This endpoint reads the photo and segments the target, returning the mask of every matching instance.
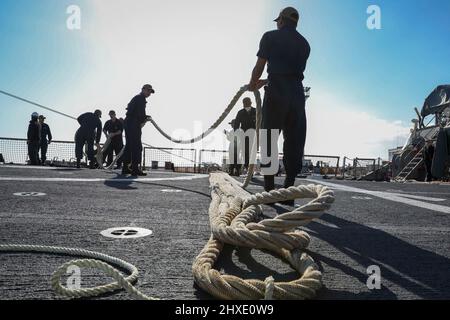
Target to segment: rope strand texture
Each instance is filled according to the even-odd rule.
[[[324,186],[316,185],[300,186],[287,189],[281,189],[251,196],[241,188],[238,182],[224,173],[212,173],[210,179],[212,190],[212,200],[209,211],[212,234],[207,244],[194,261],[192,269],[195,281],[203,289],[218,298],[225,299],[309,299],[314,297],[321,284],[322,275],[312,258],[301,251],[307,247],[310,241],[309,234],[295,229],[305,225],[314,219],[320,217],[323,213],[334,201],[334,192]],[[290,264],[301,276],[296,280],[289,282],[272,282],[269,278],[264,281],[252,279],[245,280],[235,276],[221,274],[213,268],[225,243],[227,244],[271,251]],[[297,198],[314,198],[310,202],[298,208],[291,212],[280,215],[273,219],[268,219],[258,222],[261,212],[260,204],[295,199]]]

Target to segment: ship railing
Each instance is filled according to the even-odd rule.
[[[5,163],[12,164],[25,164],[29,162],[27,139],[19,138],[0,137],[0,152],[3,156]],[[47,159],[53,159],[49,162],[57,161],[63,163],[70,164],[75,154],[75,143],[72,141],[68,141],[52,140],[48,146],[47,155]]]
[[[145,165],[157,160],[158,164],[169,162],[173,163],[176,171],[196,172],[196,150],[192,149],[145,147],[142,161]],[[0,137],[0,153],[3,157],[4,163],[9,164],[25,164],[29,163],[27,140],[22,138],[16,138]],[[47,164],[70,166],[75,166],[76,162],[75,155],[75,141],[66,141],[54,140],[48,145],[47,158]],[[87,161],[86,156],[81,161]]]
[[[144,167],[150,167],[154,169],[164,168],[166,170],[172,170],[177,172],[192,173],[197,172],[197,149],[179,148],[153,147],[145,147],[143,150],[143,160],[142,162]]]
[[[374,158],[360,157],[350,158],[346,156],[343,159],[343,165],[340,170],[342,178],[358,179],[373,172],[382,168],[383,166],[383,162],[381,158]]]
[[[204,149],[200,150],[183,148],[149,147],[144,147],[143,153],[142,163],[144,167],[156,169],[161,168],[168,170],[173,170],[179,172],[199,173],[220,170],[227,171],[229,163],[229,154],[228,150],[218,150]],[[302,174],[311,174],[332,175],[337,176],[342,173],[340,166],[340,157],[331,155],[304,155],[303,159]],[[0,137],[0,153],[7,164],[28,164],[28,153],[27,140],[22,138],[14,138]],[[75,143],[72,141],[61,141],[55,140],[48,146],[47,159],[47,163],[55,165],[74,166],[76,162],[75,155]],[[279,153],[280,166],[279,175],[285,172],[283,164],[283,154]],[[256,172],[260,171],[260,153],[258,153],[257,158]],[[87,161],[86,157],[82,160]]]
[[[303,158],[302,169],[301,174],[311,174],[332,175],[337,176],[341,174],[340,163],[340,156],[328,155],[304,155]],[[229,163],[229,150],[201,149],[199,153],[198,170],[202,173],[207,173],[212,171],[210,170],[216,170],[227,171]],[[278,157],[280,164],[280,169],[278,174],[282,174],[285,173],[283,162],[283,153],[279,153]],[[259,151],[256,157],[256,172],[260,172],[260,162],[261,156]],[[239,164],[243,164],[244,160],[241,156]]]

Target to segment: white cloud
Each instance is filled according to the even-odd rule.
[[[352,158],[357,157],[379,158],[387,159],[388,155],[388,149],[403,145],[409,133],[410,126],[399,120],[395,121],[391,121],[380,118],[372,114],[359,110],[368,110],[362,106],[353,106],[346,103],[338,98],[328,96],[320,92],[314,91],[312,98],[307,103],[308,130],[305,151],[308,154],[334,155],[345,156]]]

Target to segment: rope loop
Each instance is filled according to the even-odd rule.
[[[115,257],[96,252],[78,248],[33,245],[11,244],[0,245],[0,252],[42,253],[49,254],[56,254],[85,257],[89,259],[81,259],[69,261],[58,268],[52,275],[50,280],[52,288],[59,294],[71,298],[82,298],[91,297],[114,292],[123,288],[134,297],[138,299],[147,300],[157,300],[142,293],[132,285],[137,282],[138,276],[138,271],[135,266],[125,261]],[[102,271],[116,281],[108,284],[90,288],[69,288],[61,286],[61,279],[70,266],[77,266],[81,268],[94,268]],[[113,267],[113,265],[125,270],[130,274],[126,277],[117,269]]]
[[[122,289],[124,289],[133,297],[140,300],[158,300],[142,293],[137,289],[133,285],[129,280],[129,277],[124,277],[117,269],[102,261],[93,259],[82,259],[78,260],[72,260],[59,267],[53,274],[50,281],[55,292],[63,296],[74,298],[92,297],[101,295],[106,293],[110,293]],[[61,278],[71,266],[77,266],[81,268],[93,268],[101,270],[107,275],[113,278],[116,282],[111,283],[104,285],[91,288],[68,288],[61,285]],[[133,278],[134,282],[138,280]]]
[[[195,281],[201,288],[220,299],[310,299],[314,297],[322,284],[322,275],[313,259],[303,251],[309,245],[310,237],[306,232],[297,229],[322,215],[328,209],[334,201],[334,193],[328,187],[317,185],[298,186],[250,195],[240,187],[238,182],[225,173],[212,173],[210,177],[212,202],[209,211],[212,235],[210,239],[194,262],[192,268]],[[235,276],[222,274],[213,268],[222,250],[224,244],[270,251],[289,263],[300,275],[298,279],[288,282],[276,282],[268,277],[264,281],[252,279],[245,280]],[[290,212],[282,214],[272,219],[260,220],[262,210],[260,205],[281,201],[311,198],[313,199]]]

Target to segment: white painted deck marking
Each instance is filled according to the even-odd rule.
[[[4,165],[0,166],[0,168],[5,169],[27,169],[46,170],[75,170],[75,167],[59,167],[45,166],[41,166],[21,165],[12,165],[6,164],[8,165]]]
[[[311,179],[303,179],[306,181],[331,187],[331,188],[344,191],[369,195],[396,202],[417,207],[439,212],[450,214],[450,207],[429,203],[412,199],[414,197],[415,199],[420,198],[421,200],[436,201],[436,198],[425,197],[421,197],[404,194],[400,194],[378,191],[372,191],[364,189],[347,186],[342,185],[333,183],[320,181]],[[440,199],[437,201],[442,201],[445,199]]]
[[[430,197],[422,196],[411,195],[406,193],[390,193],[401,197],[403,197],[420,200],[430,201],[437,202],[441,202],[446,200],[446,199]]]
[[[400,194],[402,194],[406,192],[409,194],[429,194],[430,192],[412,191],[395,190],[391,189],[387,189],[386,192],[402,193]],[[448,192],[433,192],[433,194],[438,195],[443,195],[450,196],[450,193]]]
[[[135,178],[137,179],[129,178],[120,178],[116,179],[108,178],[55,178],[33,177],[8,177],[6,176],[0,177],[0,181],[11,181],[34,182],[141,182],[164,181],[178,181],[199,179],[208,177],[208,175],[202,175],[196,175],[173,177],[149,178]]]
[[[63,167],[41,166],[19,165],[12,165],[6,164],[8,165],[0,165],[0,169],[17,169],[38,170],[51,170],[72,172],[81,172],[90,170],[91,169],[84,168],[78,169],[75,167]],[[146,172],[155,172],[159,174],[165,174],[169,175],[175,173],[172,171],[165,171],[161,169],[162,170],[149,170]],[[114,173],[119,171],[100,169],[95,169],[98,170],[97,172],[101,171],[109,173]],[[178,174],[182,174],[181,171],[180,173],[176,173]]]
[[[373,199],[369,197],[357,196],[352,196],[352,199],[361,200],[371,200]]]
[[[45,196],[46,194],[47,193],[35,192],[18,192],[13,194],[14,196],[29,197],[34,197]]]

